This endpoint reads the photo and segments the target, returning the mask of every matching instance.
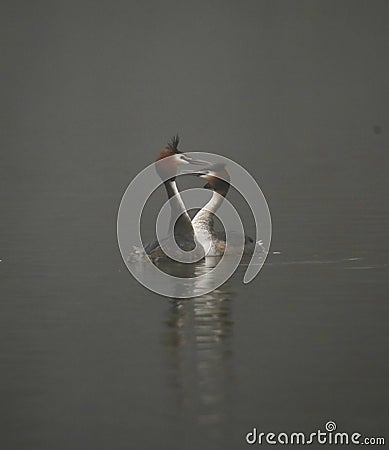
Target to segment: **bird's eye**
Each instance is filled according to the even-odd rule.
[[[189,163],[193,160],[187,156],[183,154],[180,154],[179,157],[180,160],[185,163]]]

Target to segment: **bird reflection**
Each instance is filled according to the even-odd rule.
[[[180,413],[193,423],[194,419],[200,426],[208,426],[216,439],[221,432],[220,425],[224,423],[228,412],[227,403],[232,382],[232,372],[230,364],[233,324],[231,306],[231,295],[227,283],[222,287],[217,289],[208,294],[188,300],[171,299],[168,313],[165,343],[169,353],[169,382],[176,396]],[[212,277],[211,270],[212,266],[217,264],[216,260],[211,263],[204,261],[197,264],[179,264],[177,268],[179,274],[170,267],[169,272],[177,276],[186,277],[197,277],[207,272]],[[207,283],[207,278],[203,278],[201,283]]]

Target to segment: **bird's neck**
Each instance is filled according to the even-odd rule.
[[[215,241],[216,237],[214,227],[214,214],[220,206],[223,201],[223,197],[215,192],[214,191],[212,197],[208,203],[197,213],[192,221],[192,224],[196,238],[200,243],[204,249],[205,253],[208,254],[212,251],[212,247]]]
[[[217,210],[220,206],[224,199],[224,197],[216,192],[213,192],[213,194],[211,198],[207,204],[197,213],[193,221],[197,220],[208,221],[212,220],[213,223],[213,215]]]
[[[172,213],[170,222],[169,227],[169,233],[174,229],[174,234],[177,235],[178,234],[188,236],[186,237],[194,236],[194,234],[191,220],[184,203],[179,192],[176,182],[172,180],[168,180],[164,182],[164,183],[167,194],[171,202]],[[177,222],[174,221],[173,217],[178,217]]]

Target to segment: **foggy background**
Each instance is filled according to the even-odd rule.
[[[388,3],[384,1],[229,1],[167,2],[102,1],[2,1],[0,9],[1,87],[0,117],[1,169],[0,266],[2,293],[0,322],[1,434],[6,449],[141,447],[198,448],[201,431],[191,428],[191,414],[179,424],[164,377],[167,363],[160,349],[169,302],[140,287],[125,269],[116,243],[116,216],[121,197],[132,178],[152,160],[173,134],[180,133],[182,150],[220,153],[246,167],[257,180],[269,204],[273,225],[272,252],[268,263],[314,260],[325,262],[350,258],[366,258],[360,265],[379,269],[322,273],[301,266],[298,273],[265,266],[250,291],[240,291],[232,296],[235,326],[230,348],[234,348],[232,391],[238,386],[240,398],[224,409],[236,409],[226,422],[226,431],[237,449],[249,427],[266,425],[268,431],[300,427],[307,431],[333,418],[355,430],[383,435],[387,411],[384,395],[387,377],[387,265],[389,113],[389,58]],[[185,444],[177,444],[172,437],[181,432],[190,436]],[[263,368],[263,360],[276,346],[271,366]],[[261,342],[267,350],[255,352]],[[261,311],[250,309],[261,302]]]
[[[109,236],[120,195],[139,170],[152,161],[159,150],[174,133],[180,132],[183,149],[216,152],[237,160],[251,171],[266,195],[275,221],[282,220],[286,209],[296,215],[290,223],[293,228],[300,214],[318,218],[308,229],[294,228],[292,232],[302,234],[312,247],[320,239],[347,238],[350,225],[358,228],[364,241],[370,237],[353,213],[355,205],[360,210],[385,205],[387,148],[388,53],[387,2],[294,1],[290,2],[228,2],[150,2],[142,6],[132,2],[3,2],[1,18],[2,68],[1,134],[5,190],[15,196],[7,213],[14,232],[26,230],[26,221],[46,223],[45,239],[53,239],[52,245],[62,247],[58,237],[65,231],[78,234],[77,220],[89,220],[91,226],[102,227],[99,245],[93,245],[94,257],[101,257],[112,251],[114,235]],[[312,201],[308,211],[298,201],[308,190],[313,197],[325,195],[326,201]],[[274,243],[291,238],[290,234],[282,236],[275,230]],[[25,217],[21,211],[26,204],[35,212]],[[77,196],[77,201],[65,206],[69,196]],[[63,220],[56,222],[57,214],[65,214]]]

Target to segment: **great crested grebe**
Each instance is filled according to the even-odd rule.
[[[214,214],[221,205],[230,187],[229,179],[229,174],[225,168],[225,164],[215,164],[202,171],[197,172],[197,175],[207,180],[207,184],[203,187],[214,191],[211,199],[195,216],[192,220],[192,224],[196,238],[206,251],[206,257],[213,256],[222,256],[226,248],[226,237],[225,232],[214,230]],[[245,244],[244,253],[253,252],[255,245],[254,241],[252,238],[245,236]],[[229,246],[233,248],[233,242]]]
[[[156,171],[163,181],[169,199],[171,199],[170,205],[172,209],[171,220],[169,226],[169,231],[170,235],[167,240],[174,238],[179,248],[185,251],[192,251],[196,246],[196,240],[194,231],[191,220],[184,203],[180,195],[175,179],[179,167],[184,164],[209,165],[207,161],[196,160],[182,153],[178,148],[179,140],[179,136],[175,135],[172,139],[161,152],[156,160]],[[163,251],[158,241],[156,241],[145,246],[145,251],[151,259],[155,259],[166,258],[166,254]],[[173,219],[178,216],[177,222]],[[196,259],[200,256],[193,255]],[[202,257],[204,253],[201,247]]]

